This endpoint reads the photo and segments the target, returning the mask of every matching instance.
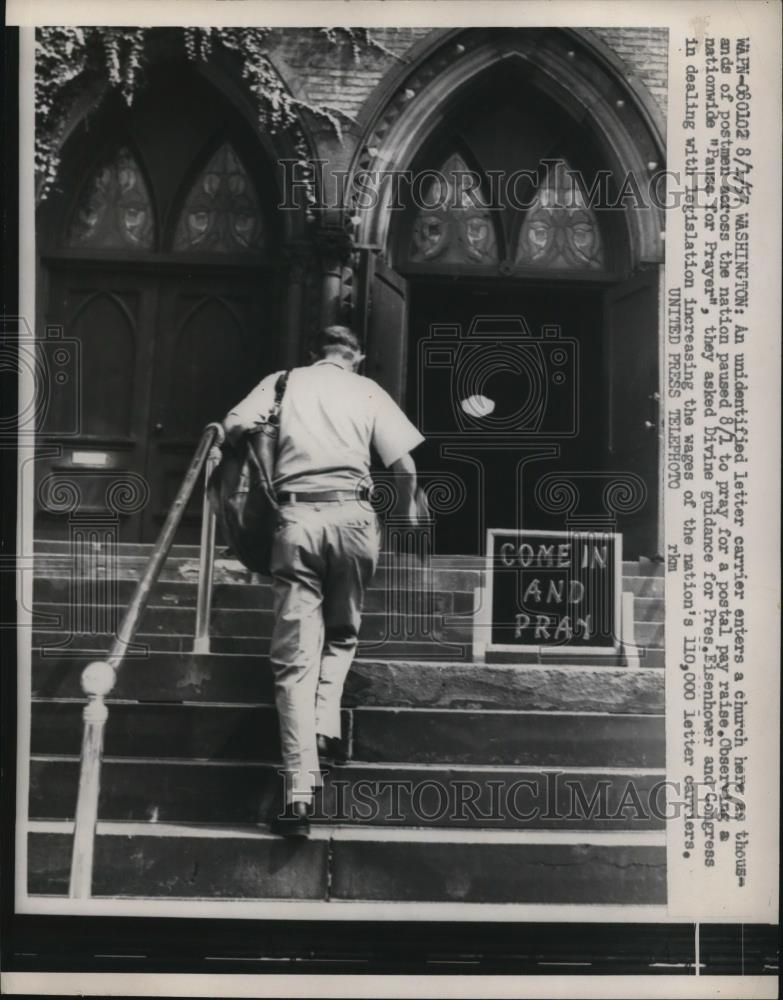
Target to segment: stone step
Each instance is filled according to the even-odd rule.
[[[379,654],[385,643],[406,642],[460,648],[461,656],[470,651],[473,632],[472,618],[466,615],[434,613],[422,614],[386,610],[366,613],[362,617],[359,641],[377,646]],[[111,636],[116,632],[124,610],[123,605],[105,606],[92,610],[64,604],[42,603],[36,605],[33,624],[41,635],[47,632],[68,632],[77,637],[94,634]],[[213,640],[257,639],[269,642],[274,625],[273,610],[225,609],[218,608],[213,611],[210,621],[210,635]],[[195,634],[195,610],[190,608],[151,605],[147,607],[141,618],[138,634],[149,635],[191,637]],[[664,639],[664,622],[637,621],[634,626],[636,643],[646,647],[662,648]]]
[[[634,668],[638,666],[663,668],[664,662],[664,649],[653,647],[647,648],[640,644],[638,641],[631,647],[633,655],[629,657],[622,653],[609,650],[605,653],[580,652],[577,662],[582,666],[605,667],[613,667],[628,666]],[[516,664],[566,665],[569,658],[558,652],[557,647],[544,647],[532,652],[520,653],[503,649],[486,651],[486,661],[501,664],[518,663]]]
[[[440,644],[433,640],[421,641],[391,639],[382,642],[368,641],[360,642],[358,650],[360,656],[393,659],[436,661],[471,661],[471,649],[466,645]],[[48,656],[61,656],[69,655],[88,660],[105,656],[111,644],[111,637],[106,634],[75,634],[54,630],[39,630],[32,633],[33,654],[42,651]],[[134,639],[133,651],[143,656],[156,652],[191,652],[193,648],[193,632],[188,635],[177,635],[158,633],[138,633]],[[212,636],[211,649],[214,653],[233,655],[241,654],[262,657],[269,656],[269,639],[252,636]],[[606,656],[605,666],[619,665],[620,658]]]
[[[636,561],[623,561],[622,568],[623,577],[630,576],[661,578],[665,577],[665,566],[662,560],[654,562],[646,559]]]
[[[332,767],[316,800],[315,824],[330,826],[336,822],[385,828],[563,830],[647,831],[664,829],[666,805],[665,771],[658,769],[631,769],[488,767],[362,764],[354,763]],[[102,821],[181,822],[230,826],[267,823],[280,808],[280,779],[277,763],[251,764],[164,760],[131,760],[108,757],[102,765],[99,816]],[[74,757],[32,757],[29,814],[35,820],[73,820],[78,784],[78,759]]]
[[[353,761],[556,766],[663,767],[665,756],[664,716],[660,715],[624,715],[605,713],[550,713],[490,710],[366,708],[344,709],[343,732],[348,735],[349,756]],[[168,704],[112,702],[103,741],[106,756],[260,762],[278,759],[280,743],[277,712],[273,705]],[[31,752],[38,755],[78,754],[81,744],[83,702],[75,700],[39,701],[32,705]]]
[[[360,642],[357,653],[361,658],[431,662],[472,662],[471,649],[465,646],[439,645],[431,641],[423,642],[389,640],[384,642]],[[106,656],[112,640],[106,634],[90,635],[74,635],[67,632],[33,632],[32,641],[33,656],[39,654],[63,658],[67,656],[86,662]],[[129,648],[128,659],[132,656],[148,657],[158,652],[189,653],[193,651],[193,636],[150,634],[141,633],[136,635],[133,646]],[[223,655],[243,655],[266,658],[269,651],[269,640],[254,637],[217,637],[210,639],[212,653]],[[495,654],[492,661],[499,664],[518,663],[562,666],[565,659],[545,649],[538,653],[512,654]],[[576,661],[577,665],[609,668],[626,666],[624,655],[594,655],[583,652]],[[664,668],[664,649],[638,647],[640,666],[647,668]]]
[[[154,548],[153,543],[118,542],[111,544],[75,544],[71,539],[35,539],[32,553],[36,556],[50,554],[70,556],[75,552],[104,553],[108,551],[115,551],[123,558],[131,556],[148,559]],[[485,567],[485,557],[465,554],[433,554],[430,558],[433,563],[443,567],[458,567],[480,571]],[[622,563],[624,575],[663,576],[665,572],[664,563],[660,561],[653,562],[647,559],[626,560]],[[169,559],[198,558],[200,550],[198,545],[174,544],[169,553]],[[387,551],[381,551],[380,562],[397,556]],[[218,544],[216,551],[219,557],[225,552],[225,547]]]
[[[662,672],[665,666],[665,648],[645,648],[641,647],[638,649],[639,655],[639,666],[643,668],[656,670]]]
[[[605,657],[597,667],[589,654],[570,664],[524,662],[476,664],[470,662],[472,592],[482,578],[483,560],[464,557],[435,558],[432,571],[401,571],[385,554],[368,596],[359,658],[349,676],[342,715],[350,761],[328,773],[309,841],[294,844],[270,835],[266,823],[279,807],[279,735],[267,654],[272,622],[270,584],[229,559],[217,560],[211,654],[192,654],[198,547],[177,547],[165,566],[136,641],[154,652],[127,659],[112,695],[102,771],[94,894],[106,897],[351,901],[661,905],[666,899],[663,683],[661,648],[644,649],[643,669],[624,667],[622,657]],[[87,577],[73,581],[69,542],[39,544],[35,560],[36,642],[49,648],[34,652],[30,790],[29,887],[31,893],[66,895],[84,701],[78,678],[86,662],[103,654],[152,546],[120,546],[118,561],[107,566],[106,549],[77,564]],[[663,644],[663,566],[625,563],[623,587],[636,593],[636,642]],[[387,613],[403,596],[416,593],[424,583],[433,588],[434,617],[465,618],[428,630],[429,619]],[[68,635],[69,625],[92,630],[91,601],[105,603],[109,592],[117,615],[102,634]]]
[[[359,655],[395,659],[418,659],[433,661],[471,661],[471,650],[468,644],[440,643],[433,638],[366,640],[359,642]],[[83,634],[44,630],[33,633],[33,649],[45,649],[48,654],[68,650],[91,650],[105,656],[111,644],[111,636],[107,634]],[[211,650],[217,654],[268,656],[270,644],[269,637],[231,635],[212,635]],[[133,647],[143,654],[159,651],[174,652],[187,652],[193,650],[193,634],[137,633]]]
[[[666,900],[666,854],[660,833],[628,836],[594,834],[588,838],[553,834],[470,832],[445,834],[439,841],[428,830],[423,838],[412,831],[367,831],[337,828],[315,833],[309,841],[292,843],[258,830],[215,831],[100,823],[96,843],[93,892],[96,897],[235,899],[307,899],[339,902],[365,900],[478,903],[617,904],[663,904]],[[33,894],[66,895],[72,837],[67,827],[35,826],[29,835],[29,891]]]
[[[37,574],[54,569],[74,569],[91,575],[119,567],[123,569],[120,576],[138,576],[146,565],[152,551],[152,546],[123,546],[90,550],[74,549],[69,542],[50,543],[51,548],[38,549],[31,555],[22,557],[23,564],[32,563]],[[486,568],[485,559],[473,556],[431,556],[425,564],[413,557],[403,566],[398,555],[382,551],[378,564],[378,571],[398,575],[403,572],[421,572],[425,570],[443,578],[459,578],[470,586],[478,583]],[[164,564],[164,569],[174,570],[173,578],[195,579],[198,574],[198,549],[194,546],[174,546]],[[255,577],[262,579],[248,570],[236,559],[226,555],[218,547],[215,563],[218,578],[222,574],[239,582]],[[664,564],[626,561],[622,565],[622,578],[658,579],[662,581],[664,576]]]
[[[107,566],[115,563],[146,564],[152,554],[152,545],[131,545],[124,543],[114,546],[85,546],[67,541],[59,542],[50,541],[45,543],[36,543],[34,551],[24,556],[36,564],[45,564],[49,561],[72,565],[81,565],[87,567]],[[432,554],[426,558],[426,565],[437,570],[451,570],[459,572],[482,573],[486,565],[483,557]],[[419,556],[383,550],[380,554],[377,565],[381,569],[392,566],[398,569],[403,560],[406,565],[417,567],[424,565]],[[166,561],[173,564],[187,564],[197,568],[200,559],[198,546],[186,546],[174,545],[170,551]],[[218,544],[215,551],[215,562],[230,568],[248,572],[241,562],[224,547]]]
[[[511,709],[550,711],[588,711],[662,714],[664,710],[663,671],[585,666],[575,663],[564,666],[540,666],[533,664],[484,664],[372,659],[356,659],[349,673],[343,699],[344,706],[403,706],[424,708]],[[118,699],[164,702],[272,703],[273,681],[269,660],[253,656],[155,652],[144,658],[128,658],[119,673],[112,696]],[[43,657],[39,652],[33,659],[32,682],[34,698],[82,698],[80,676],[90,656],[53,655]]]
[[[549,713],[442,711],[369,708],[359,708],[352,711],[351,745],[353,757],[360,760],[379,761],[400,759],[408,761],[520,764],[663,767],[665,759],[665,716]]]
[[[665,603],[663,597],[643,597],[635,596],[634,601],[634,619],[636,623],[654,623],[663,625],[665,620]]]
[[[397,564],[381,565],[373,576],[372,586],[414,589],[428,588],[449,591],[458,590],[472,593],[481,580],[481,572],[475,569],[462,569],[458,567],[402,568]],[[69,556],[45,555],[37,558],[31,568],[35,579],[59,578],[139,580],[147,564],[147,558],[125,557],[109,565],[104,564],[94,565],[82,563],[74,567]],[[270,579],[251,572],[234,560],[218,560],[215,565],[214,584],[251,584],[266,587],[270,587]],[[159,578],[163,582],[185,582],[195,585],[198,579],[198,563],[192,560],[170,559],[163,564]]]
[[[144,561],[132,566],[122,562],[110,572],[72,574],[69,562],[37,566],[34,581],[35,600],[60,600],[63,594],[69,601],[72,593],[79,593],[81,599],[92,593],[98,595],[103,603],[110,581],[119,583],[123,600],[129,599],[133,591],[132,582],[138,580],[144,568]],[[374,576],[369,591],[391,589],[394,594],[402,590],[471,594],[480,583],[480,577],[473,571],[442,569],[435,574],[423,571],[407,572],[403,575],[390,570],[379,569]],[[255,595],[270,593],[270,579],[235,568],[228,569],[218,564],[214,578],[215,590],[227,587],[225,596],[239,602],[223,606],[245,607],[258,606]],[[177,597],[176,602],[187,606],[195,602],[197,571],[188,564],[165,565],[153,593],[164,590],[166,585],[182,588],[177,591],[165,591]],[[623,580],[623,590],[633,592],[637,597],[664,598],[664,577],[625,576]],[[271,598],[264,596],[262,602],[271,606]],[[243,588],[250,590],[247,595],[243,593]]]
[[[154,547],[153,543],[125,542],[100,543],[92,542],[77,543],[70,539],[35,538],[34,543],[34,552],[36,556],[42,554],[70,554],[75,551],[103,552],[116,549],[121,555],[126,556],[130,554],[149,557]],[[170,551],[170,557],[197,557],[199,553],[199,546],[195,544],[190,545],[174,544]]]
[[[252,828],[226,837],[220,834],[208,837],[182,829],[174,836],[165,836],[165,831],[152,825],[99,823],[95,846],[92,897],[111,896],[155,898],[168,897],[258,899],[324,899],[327,887],[328,838],[316,838],[297,844]],[[30,895],[67,896],[70,872],[72,832],[52,832],[52,824],[33,824],[28,839],[28,891]]]
[[[80,578],[61,575],[35,578],[34,593],[35,605],[66,604],[71,607],[106,606],[118,605],[121,612],[132,599],[135,584],[133,580]],[[425,606],[440,614],[471,615],[476,605],[473,591],[460,591],[452,587],[447,590],[399,591],[375,579],[365,594],[365,611],[369,613],[400,610],[420,610]],[[212,596],[213,608],[217,610],[272,610],[272,587],[267,583],[233,583],[216,583]],[[149,605],[182,608],[195,608],[197,592],[196,581],[160,581],[152,589]],[[662,595],[635,596],[634,608],[635,620],[663,622],[665,606]],[[629,578],[629,583],[637,582],[642,578]]]
[[[663,621],[643,621],[635,620],[634,627],[635,642],[639,645],[648,649],[663,649],[665,640],[665,630]]]
[[[102,610],[112,608],[121,615],[133,595],[135,584],[133,580],[73,580],[69,576],[37,578],[34,582],[34,609],[41,613],[50,613],[50,605],[84,608],[97,605]],[[421,611],[425,606],[437,613],[470,616],[475,604],[473,592],[450,590],[433,591],[423,594],[417,591],[401,593],[373,583],[365,592],[365,612],[370,613],[401,610]],[[215,611],[240,610],[251,612],[270,611],[274,605],[271,585],[228,583],[215,585],[212,594],[212,604]],[[173,581],[161,581],[152,588],[149,607],[168,607],[180,609],[196,609],[197,588],[195,582]]]
[[[645,577],[629,575],[623,577],[623,590],[632,592],[637,597],[655,597],[663,599],[665,592],[665,582],[663,576],[653,577]]]
[[[472,634],[472,618],[468,616],[437,615],[380,610],[362,615],[360,638],[366,641],[380,642],[389,639],[420,641],[438,641],[441,636],[449,642],[470,643]],[[36,605],[34,625],[43,630],[71,631],[77,635],[94,631],[110,635],[114,632],[112,625],[119,622],[125,609],[124,605],[104,606],[99,608],[96,622],[82,622],[81,615],[86,609],[64,604],[41,603]],[[274,624],[273,610],[215,608],[210,623],[211,636],[230,637],[236,636],[270,638]],[[142,615],[139,631],[148,634],[193,636],[195,628],[195,609],[175,606],[149,605]]]
[[[73,541],[69,539],[35,539],[33,547],[33,554],[36,558],[50,555],[69,558],[92,559],[115,555],[121,559],[137,558],[147,560],[151,555],[155,546],[151,543],[113,542],[100,543]],[[442,567],[456,567],[467,570],[482,571],[486,560],[480,556],[465,554],[434,554],[429,555],[429,561]],[[169,551],[168,560],[191,560],[199,558],[200,548],[197,544],[174,544]],[[230,554],[226,546],[218,543],[215,549],[216,557],[240,565],[239,561]],[[379,565],[399,558],[395,552],[385,549],[380,552]]]
[[[666,899],[666,852],[664,843],[631,844],[538,843],[490,838],[485,840],[448,842],[448,846],[431,840],[351,838],[348,834],[344,842],[332,844],[330,892],[333,899],[522,903],[573,904],[588,902],[599,904],[663,904]]]

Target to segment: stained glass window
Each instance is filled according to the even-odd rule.
[[[413,228],[410,256],[412,262],[424,262],[437,259],[439,263],[471,263],[488,264],[497,263],[498,255],[494,224],[489,210],[478,188],[479,174],[468,169],[463,159],[457,154],[452,154],[439,170],[426,175],[427,181],[417,193],[420,207]]]
[[[90,177],[82,192],[66,238],[66,244],[70,246],[108,249],[127,248],[150,249],[154,241],[154,219],[151,201],[142,173],[136,160],[128,148],[123,146],[101,161]]]
[[[569,269],[598,269],[604,266],[604,253],[597,221],[591,208],[587,205],[583,193],[565,161],[560,161],[554,166],[550,167],[524,219],[518,242],[515,263],[521,265]]]
[[[224,253],[263,250],[265,243],[265,227],[257,196],[247,172],[230,145],[226,143],[217,150],[191,188],[186,200],[175,232],[174,249]]]

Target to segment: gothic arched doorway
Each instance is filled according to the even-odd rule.
[[[121,540],[148,541],[155,539],[205,424],[218,418],[278,361],[279,237],[274,207],[278,202],[274,169],[245,120],[221,94],[182,59],[150,66],[146,85],[129,109],[115,94],[108,95],[92,119],[81,123],[65,145],[59,194],[49,200],[40,223],[42,303],[47,328],[60,328],[77,377],[55,394],[40,431],[49,453],[39,459],[38,537],[61,536],[63,511],[57,499],[64,483],[69,484],[68,513],[85,520],[118,511]],[[195,541],[200,504],[194,496],[178,538]]]
[[[360,220],[359,242],[385,249],[368,260],[366,329],[369,371],[399,397],[428,438],[417,457],[424,474],[454,498],[435,518],[436,553],[481,553],[487,528],[560,529],[579,526],[623,531],[627,557],[656,556],[661,550],[659,507],[659,338],[658,291],[662,253],[660,221],[650,200],[649,177],[663,159],[654,135],[628,93],[592,53],[564,33],[548,31],[486,31],[453,36],[402,83],[405,103],[393,96],[371,125],[357,167],[372,171],[376,163],[408,172],[413,181],[396,186],[399,207],[383,200]]]

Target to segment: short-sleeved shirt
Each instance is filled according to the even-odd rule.
[[[355,373],[336,360],[329,359],[291,370],[281,408],[278,452],[274,484],[305,492],[320,492],[337,489],[354,489],[358,484],[369,485],[371,446],[386,468],[421,443],[425,439],[384,389],[370,378]],[[253,430],[270,413],[274,402],[275,386],[280,371],[264,378],[227,416],[227,423]]]

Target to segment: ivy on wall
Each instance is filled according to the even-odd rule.
[[[77,99],[93,88],[97,94],[107,85],[118,90],[129,107],[144,81],[145,50],[149,35],[157,29],[92,27],[79,28],[43,27],[36,31],[36,97],[35,163],[38,201],[46,198],[57,178],[60,161],[60,148],[69,116]],[[342,111],[325,104],[313,104],[292,95],[278,74],[270,57],[283,28],[180,28],[185,53],[193,61],[210,59],[217,45],[236,54],[241,61],[242,73],[254,102],[259,128],[270,133],[288,132],[294,144],[312,215],[316,204],[314,172],[301,122],[302,112],[308,112],[327,121],[337,137],[342,138],[341,120],[349,117]],[[368,29],[346,28],[316,29],[320,37],[336,47],[348,44],[354,61],[358,62],[364,50],[374,49],[394,58],[394,54],[374,39]]]

